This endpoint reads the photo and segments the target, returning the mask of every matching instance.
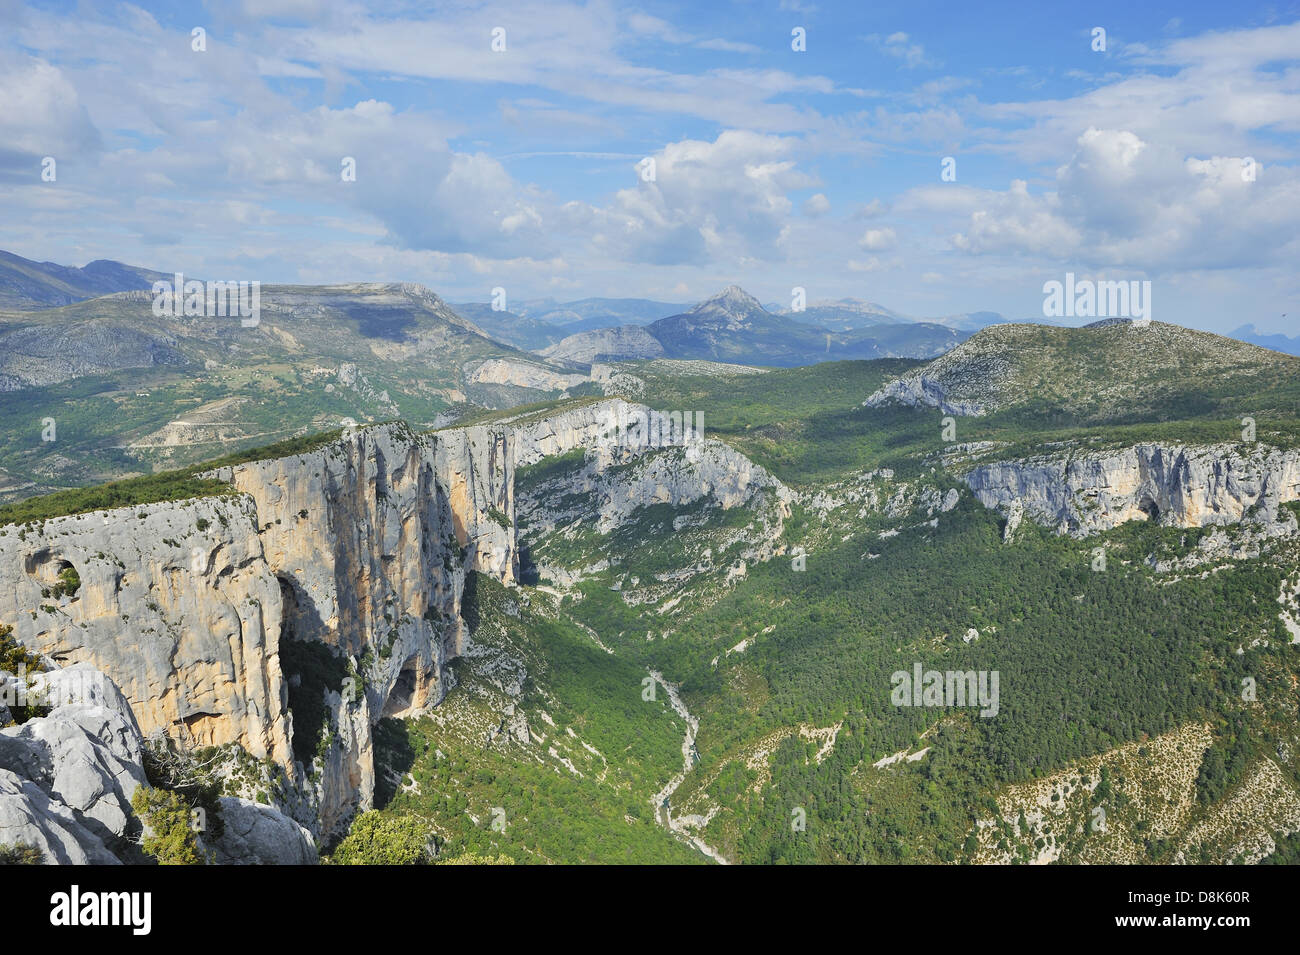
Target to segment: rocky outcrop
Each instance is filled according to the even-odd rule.
[[[978,400],[957,398],[951,395],[946,383],[921,371],[917,371],[888,382],[864,401],[865,407],[878,407],[891,402],[897,402],[914,407],[934,407],[946,414],[965,416],[982,416],[990,409],[987,403]]]
[[[590,574],[608,568],[609,562],[592,552],[581,566],[560,565],[545,556],[553,533],[567,539],[577,532],[592,530],[603,537],[634,521],[655,505],[693,509],[671,521],[675,533],[707,524],[711,512],[751,507],[754,520],[743,526],[723,529],[696,541],[699,560],[679,575],[680,581],[712,569],[714,553],[738,544],[740,560],[772,558],[795,495],[777,478],[729,446],[694,430],[702,419],[690,413],[663,413],[615,398],[590,403],[556,414],[514,421],[516,460],[520,467],[582,448],[586,453],[570,467],[523,483],[517,505],[520,523],[527,531],[539,575],[568,587]],[[659,440],[662,435],[682,436],[681,442]],[[726,571],[729,582],[740,574],[734,568]]]
[[[68,668],[34,675],[27,690],[52,708],[47,715],[0,731],[0,844],[25,843],[39,848],[48,862],[83,864],[115,864],[137,827],[130,800],[137,787],[145,784],[141,733],[128,702],[108,678],[85,663]]]
[[[589,465],[570,492],[584,494],[596,492],[601,504],[599,523],[602,534],[621,523],[634,509],[658,504],[686,505],[708,496],[726,510],[748,502],[759,490],[772,490],[787,510],[793,494],[768,472],[723,442],[706,439],[702,415],[695,412],[663,412],[619,399],[605,399],[562,412],[512,422],[515,462],[522,467],[581,448],[588,452]],[[605,473],[612,467],[635,463],[633,467],[619,467],[616,479]]]
[[[14,846],[24,844],[38,848],[47,864],[115,865],[120,863],[99,838],[82,824],[68,807],[53,799],[37,785],[8,770],[0,768],[0,845]]]
[[[658,358],[664,354],[663,345],[641,325],[627,325],[575,333],[540,351],[540,355],[549,359],[588,364],[596,362],[621,361]]]
[[[466,380],[472,384],[503,384],[543,391],[561,391],[590,380],[586,375],[560,373],[551,368],[522,361],[507,359],[490,359],[467,368]]]
[[[1294,527],[1295,519],[1280,508],[1283,503],[1300,500],[1300,451],[1241,445],[1184,446],[1145,444],[1123,449],[1047,456],[975,466],[963,478],[983,505],[1015,513],[1018,508],[1038,522],[1079,537],[1136,519],[1152,519],[1169,526],[1192,527],[1254,521],[1279,528]]]
[[[252,500],[232,497],[163,503],[57,518],[38,525],[0,527],[0,619],[12,625],[18,641],[64,665],[86,661],[115,680],[146,731],[161,729],[200,746],[237,743],[254,756],[288,764],[290,734],[278,650],[282,612],[280,585],[265,560]],[[73,568],[81,583],[74,595],[56,596],[59,574]]]
[[[617,398],[610,398],[583,404],[557,412],[523,416],[504,420],[511,430],[515,466],[525,467],[545,458],[564,454],[580,448],[596,453],[637,453],[668,447],[703,446],[705,427],[702,414],[686,410],[663,412]]]
[[[313,865],[318,861],[317,849],[308,830],[272,807],[233,797],[221,797],[220,812],[223,829],[222,835],[217,839],[205,840],[205,846],[211,849],[213,861],[225,865]]]

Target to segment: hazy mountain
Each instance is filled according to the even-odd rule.
[[[564,331],[545,321],[506,310],[495,310],[487,303],[461,303],[451,307],[459,314],[471,320],[491,337],[499,341],[524,350],[539,351],[559,341],[565,335]]]
[[[1231,332],[1230,336],[1237,339],[1277,351],[1293,355],[1300,355],[1300,336],[1290,337],[1278,333],[1268,334],[1257,332],[1253,324],[1244,324]]]
[[[832,360],[892,357],[930,357],[951,348],[965,337],[962,333],[937,324],[902,321],[875,306],[837,305],[840,329],[834,330],[805,320],[810,311],[773,313],[741,288],[731,286],[687,311],[655,321],[639,330],[635,326],[580,332],[541,352],[548,357],[580,362],[644,359],[658,357],[705,360],[786,367]]]
[[[837,300],[823,300],[810,303],[803,311],[795,312],[788,308],[774,308],[770,305],[765,307],[776,314],[787,315],[802,323],[816,325],[834,331],[849,331],[882,324],[895,324],[911,322],[910,318],[876,303],[848,298]]]
[[[558,303],[553,299],[528,300],[515,304],[515,310],[519,315],[540,320],[552,325],[563,326],[566,334],[590,329],[623,325],[644,325],[680,311],[682,304],[635,298],[614,298],[592,297],[569,302]]]
[[[127,265],[111,260],[96,260],[81,268],[60,265],[49,262],[35,262],[8,252],[0,251],[0,309],[19,310],[37,309],[68,304],[97,296],[123,291],[149,289],[155,280],[172,278],[162,273]]]

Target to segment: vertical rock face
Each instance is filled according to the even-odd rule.
[[[382,716],[408,716],[440,702],[450,687],[447,663],[463,650],[467,632],[459,607],[466,571],[476,570],[512,584],[518,566],[513,537],[513,460],[504,431],[471,427],[427,436],[399,424],[350,431],[333,443],[308,453],[214,471],[255,502],[266,562],[283,592],[284,638],[325,643],[352,661],[364,685],[364,692],[329,691],[328,744],[317,775],[308,771],[314,812],[326,834],[345,823],[356,809],[368,806],[373,792],[372,724]]]
[[[680,437],[685,429],[697,428],[699,438],[703,437],[702,417],[686,410],[666,414],[643,405],[615,398],[592,402],[569,410],[538,417],[524,417],[510,421],[515,464],[520,467],[535,463],[543,458],[562,454],[578,448],[636,453],[657,446],[682,444]]]
[[[468,567],[505,582],[517,580],[518,562],[513,529],[514,503],[515,435],[503,428],[469,427],[434,434],[436,471],[446,491],[457,542],[468,549]]]
[[[62,665],[86,661],[108,674],[121,688],[145,733],[163,731],[191,745],[237,744],[257,758],[271,758],[299,782],[304,798],[297,812],[327,836],[337,832],[374,792],[370,726],[382,716],[411,714],[442,701],[451,679],[446,663],[463,650],[467,632],[459,607],[467,570],[477,570],[509,584],[516,580],[512,451],[506,431],[478,426],[426,436],[394,424],[355,431],[308,453],[219,469],[211,473],[232,484],[232,495],[111,510],[0,529],[0,620],[12,624],[21,643]],[[280,653],[283,640],[326,644],[352,679],[325,690],[324,743],[308,766],[294,765],[293,734],[322,728],[294,726]],[[60,575],[71,566],[81,581],[74,595],[56,596]]]
[[[1152,519],[1171,526],[1188,527],[1235,523],[1249,516],[1273,525],[1286,517],[1278,511],[1282,503],[1300,500],[1300,452],[1258,447],[1245,449],[1237,445],[1190,447],[1147,444],[1110,452],[1045,457],[976,466],[964,478],[984,506],[1011,509],[1019,507],[1040,522],[1077,536],[1111,528],[1132,519]]]
[[[509,525],[513,520],[513,464],[505,434],[478,427],[425,436],[396,425],[352,431],[337,441],[310,453],[221,469],[212,473],[253,498],[266,562],[283,590],[286,637],[324,643],[357,658],[374,649],[378,661],[365,675],[373,704],[385,704],[400,672],[407,666],[418,680],[408,708],[417,709],[441,699],[441,667],[464,640],[459,602],[466,570],[476,570],[508,583],[516,579],[517,558]]]
[[[238,744],[254,756],[288,764],[290,750],[285,689],[277,656],[282,612],[280,587],[265,561],[250,500],[208,498],[62,517],[40,525],[0,527],[0,621],[12,624],[17,640],[63,665],[86,661],[115,680],[146,731],[160,729],[196,745]],[[81,582],[74,595],[56,596],[60,573],[73,568]]]

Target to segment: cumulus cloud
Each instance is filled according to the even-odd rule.
[[[878,229],[868,229],[859,240],[858,245],[866,251],[883,251],[893,247],[896,241],[895,231],[891,228],[886,227]]]
[[[975,254],[1018,252],[1062,257],[1097,266],[1116,266],[1155,272],[1252,267],[1295,260],[1300,229],[1300,180],[1291,169],[1250,164],[1247,157],[1185,157],[1172,148],[1146,142],[1131,131],[1093,128],[1079,135],[1073,156],[1057,170],[1055,191],[1032,195],[1024,181],[1016,180],[1006,192],[980,192],[964,230],[952,237],[955,248]]]
[[[44,60],[20,54],[0,57],[0,87],[4,92],[4,107],[0,115],[0,158],[7,152],[10,160],[0,159],[7,166],[25,163],[32,157],[51,155],[58,159],[80,158],[101,148],[102,140],[79,97],[77,89],[62,70]]]
[[[805,200],[801,207],[804,214],[809,217],[814,218],[824,215],[830,211],[831,205],[827,197],[822,193],[816,193]]]
[[[787,193],[814,185],[816,180],[798,170],[792,157],[796,143],[789,138],[733,130],[721,133],[714,142],[687,140],[671,143],[654,156],[654,181],[640,181],[636,187],[619,191],[607,207],[592,211],[593,244],[619,259],[664,264],[747,258],[768,260],[781,259],[793,204]]]

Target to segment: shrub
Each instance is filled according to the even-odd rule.
[[[191,806],[180,794],[161,789],[139,786],[132,798],[132,807],[148,831],[142,841],[143,851],[161,865],[202,865],[205,861],[199,849],[197,836],[191,825]]]
[[[44,853],[37,847],[21,841],[12,845],[0,844],[0,865],[43,865],[45,861]]]
[[[16,676],[24,672],[39,672],[45,669],[40,657],[29,652],[12,637],[12,626],[0,624],[0,672]],[[39,704],[29,694],[24,706],[9,705],[9,710],[14,723],[21,724],[30,719],[46,715],[50,708]]]
[[[429,832],[425,824],[415,817],[387,817],[374,809],[360,814],[354,822],[348,835],[339,844],[333,855],[332,862],[344,865],[423,865],[429,862],[428,840]]]
[[[52,590],[52,595],[57,598],[66,595],[70,597],[75,595],[81,584],[78,572],[71,565],[62,570],[58,576],[58,582]]]
[[[471,851],[466,851],[439,863],[445,865],[515,865],[515,860],[505,854],[500,854],[495,857]]]

